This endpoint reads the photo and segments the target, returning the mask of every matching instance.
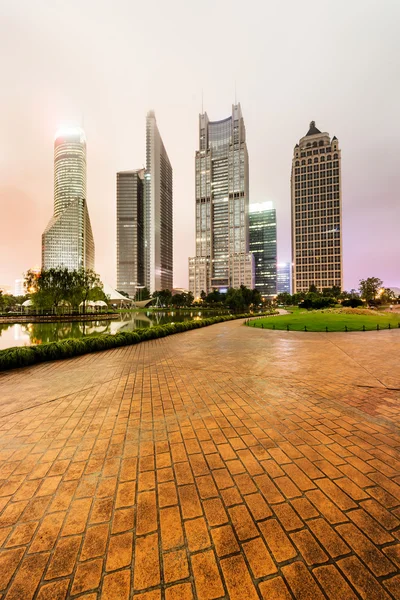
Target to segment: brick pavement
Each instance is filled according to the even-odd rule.
[[[72,598],[113,600],[260,599],[400,599],[400,333],[310,334],[252,329],[230,322],[138,345],[0,374],[0,600],[62,600]]]

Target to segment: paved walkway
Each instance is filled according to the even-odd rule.
[[[333,599],[337,600],[400,598],[400,331],[336,334],[313,334],[252,329],[230,322],[134,346],[0,374],[0,600],[62,600],[69,598],[91,600],[178,600]]]

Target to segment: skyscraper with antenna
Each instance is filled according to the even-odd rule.
[[[254,257],[249,251],[249,169],[245,127],[240,104],[235,104],[229,117],[219,121],[210,121],[205,111],[199,115],[199,148],[196,152],[195,161],[196,175],[196,256],[189,259],[189,287],[196,299],[203,292],[208,293],[214,290],[225,291],[230,287],[238,287],[242,284],[250,288],[254,288]]]

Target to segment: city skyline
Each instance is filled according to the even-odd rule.
[[[52,210],[52,141],[54,132],[61,123],[84,125],[90,148],[88,159],[88,197],[96,250],[96,268],[105,282],[116,282],[116,258],[115,228],[110,225],[115,217],[115,172],[143,166],[144,117],[150,105],[155,109],[174,169],[175,287],[187,287],[187,256],[193,256],[195,235],[193,154],[197,138],[196,115],[200,112],[203,88],[205,109],[217,119],[223,117],[234,96],[235,82],[246,117],[247,140],[250,156],[250,204],[273,199],[278,215],[278,261],[290,260],[290,164],[294,141],[303,134],[305,125],[312,119],[338,135],[343,149],[343,238],[344,288],[357,287],[359,279],[372,275],[381,277],[387,286],[399,286],[398,261],[400,242],[397,230],[400,214],[398,195],[400,176],[397,167],[397,149],[400,127],[397,117],[399,44],[396,30],[400,9],[397,3],[388,1],[383,12],[371,2],[356,2],[348,6],[322,7],[311,1],[301,8],[293,2],[288,13],[279,6],[270,7],[268,23],[259,23],[252,18],[253,11],[232,11],[229,3],[205,4],[215,15],[209,31],[216,41],[215,48],[197,47],[191,42],[201,24],[196,24],[190,6],[181,11],[176,1],[167,6],[157,2],[149,10],[155,32],[164,48],[162,61],[151,51],[146,51],[146,61],[137,61],[137,78],[141,83],[139,95],[135,81],[124,81],[131,56],[144,56],[146,33],[139,31],[132,38],[128,25],[135,8],[118,1],[110,14],[104,2],[80,4],[80,20],[76,22],[71,6],[48,10],[44,2],[30,3],[23,1],[5,7],[0,29],[5,64],[1,114],[2,148],[0,155],[0,198],[3,228],[0,243],[0,255],[8,258],[0,263],[0,281],[11,285],[33,263],[40,263],[40,236]],[[243,27],[252,40],[233,64],[214,64],[212,56],[223,51],[223,40],[216,35],[221,18],[229,28]],[[74,28],[74,46],[56,32],[69,27]],[[119,34],[110,53],[109,28],[118,28]],[[180,53],[175,38],[188,50]],[[292,60],[301,48],[302,60]],[[167,21],[170,29],[167,37],[164,27]],[[315,47],[323,48],[323,52],[315,53]],[[174,64],[170,72],[164,66]]]

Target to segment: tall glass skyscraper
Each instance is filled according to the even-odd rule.
[[[135,297],[137,286],[144,286],[144,181],[145,169],[121,172],[117,173],[117,290],[127,292],[129,296]]]
[[[278,263],[277,268],[277,294],[284,293],[291,293],[291,263]]]
[[[254,259],[249,250],[248,208],[249,200],[249,174],[245,127],[240,104],[232,106],[232,115],[220,121],[210,122],[206,113],[199,115],[199,149],[195,155],[196,177],[196,256],[189,259],[189,287],[196,299],[203,292],[208,293],[213,290],[225,290],[230,287],[238,287],[242,284],[253,288],[254,280]]]
[[[42,268],[46,269],[60,267],[65,267],[71,270],[83,268],[94,268],[95,248],[89,215],[86,200],[86,141],[84,131],[79,128],[60,129],[56,135],[54,146],[54,213],[42,236]]]
[[[145,279],[144,283],[151,293],[158,290],[167,289],[172,290],[173,286],[173,171],[158,128],[154,111],[149,111],[146,120],[146,162],[145,185],[144,220],[145,239],[144,246],[145,270],[144,275]]]
[[[250,251],[253,253],[255,262],[255,287],[261,294],[264,298],[271,298],[275,296],[277,292],[277,231],[276,212],[271,201],[266,203],[251,204],[249,208]]]
[[[292,226],[292,293],[307,291],[313,284],[320,291],[328,287],[337,286],[342,289],[343,282],[342,259],[341,173],[341,153],[338,140],[335,136],[331,139],[328,133],[321,133],[312,120],[307,134],[295,145],[292,163],[291,190]]]

